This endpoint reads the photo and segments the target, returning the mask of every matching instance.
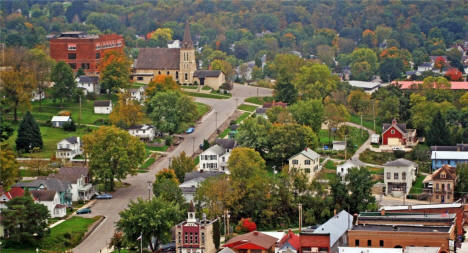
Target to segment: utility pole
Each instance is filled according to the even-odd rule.
[[[151,198],[151,181],[147,181],[148,187],[148,200],[152,199]]]
[[[363,127],[362,118],[362,112],[360,116],[361,126],[361,138],[362,136]]]
[[[192,154],[196,153],[194,152],[195,148],[194,150],[195,144],[194,146],[195,137],[192,137]]]
[[[373,105],[372,109],[373,107],[373,129],[375,132],[375,99],[372,104]]]
[[[302,230],[302,204],[300,204],[298,205],[299,215],[299,234]]]
[[[218,112],[216,110],[215,112],[215,128],[217,132],[218,128],[217,121],[217,116]]]
[[[259,97],[259,87],[257,87],[256,92],[257,92],[256,96]]]
[[[238,105],[238,98],[234,99],[236,100],[236,109]]]
[[[82,110],[81,95],[79,95],[79,105],[80,109],[78,121],[78,126],[80,129],[81,123],[81,118]]]
[[[347,135],[343,136],[345,137],[345,160],[347,160]]]

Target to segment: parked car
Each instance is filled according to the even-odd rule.
[[[186,130],[186,134],[190,134],[194,132],[195,128],[194,127],[190,127],[190,128]]]
[[[112,195],[111,194],[103,193],[104,194],[100,194],[96,196],[96,199],[112,199]]]
[[[393,147],[394,152],[396,150],[403,150],[403,148],[399,146],[397,146]]]
[[[78,209],[80,210],[76,211],[76,214],[86,214],[91,213],[91,209],[87,208],[81,208],[83,209]]]

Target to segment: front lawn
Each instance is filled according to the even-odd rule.
[[[158,147],[150,146],[146,145],[148,146],[144,147],[148,150],[152,151],[165,152],[168,148],[169,147],[165,145],[165,146]]]
[[[374,152],[368,149],[366,149],[362,154],[361,152],[359,159],[363,162],[368,163],[381,165],[387,162],[395,159],[395,157],[393,153],[383,152]]]
[[[155,158],[152,157],[150,158],[143,163],[140,167],[141,170],[147,170],[147,168],[155,162]]]
[[[263,103],[267,102],[271,102],[273,101],[273,97],[250,97],[246,99],[245,98],[245,102],[247,102],[259,105],[263,105]]]
[[[243,113],[235,120],[236,124],[239,124],[244,120],[250,116],[250,113],[246,112]]]
[[[190,96],[197,97],[207,98],[220,99],[228,99],[231,97],[229,96],[222,95],[207,93],[202,93],[192,92],[184,91],[185,94]]]
[[[204,115],[211,110],[211,107],[205,104],[197,102],[195,102],[195,103],[197,107],[198,115],[199,115],[198,119],[201,119],[203,116]]]
[[[99,216],[92,218],[87,218],[75,216],[54,227],[50,229],[50,234],[45,237],[41,243],[41,248],[55,250],[63,250],[72,248],[79,244],[90,226],[100,218]]]
[[[241,110],[251,112],[255,111],[257,107],[253,105],[241,104],[242,105],[238,106],[238,109]]]
[[[423,180],[424,180],[426,176],[422,175],[418,175],[410,190],[410,194],[421,194],[423,190]]]

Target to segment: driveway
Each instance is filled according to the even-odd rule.
[[[215,132],[216,125],[215,122],[216,116],[218,126],[228,119],[228,118],[236,109],[236,105],[240,105],[246,97],[258,96],[272,96],[272,90],[270,89],[235,84],[232,92],[233,96],[229,99],[220,99],[198,98],[194,99],[198,102],[204,103],[211,106],[213,110],[202,118],[202,120],[197,124],[193,133],[185,136],[183,141],[171,152],[165,157],[150,166],[148,173],[141,173],[134,176],[128,176],[124,181],[131,185],[128,187],[119,189],[113,193],[113,199],[107,200],[98,200],[91,209],[92,211],[92,216],[101,215],[107,218],[83,241],[79,245],[73,249],[74,252],[85,253],[95,253],[108,246],[115,229],[115,224],[119,219],[119,212],[125,209],[130,201],[139,197],[147,199],[152,195],[152,182],[154,181],[156,173],[163,168],[167,168],[169,163],[169,158],[177,156],[184,150],[190,156],[202,142]]]
[[[359,158],[360,154],[364,152],[367,149],[371,147],[371,135],[376,133],[372,130],[362,126],[361,125],[350,122],[346,122],[342,124],[360,129],[362,129],[368,132],[369,133],[369,137],[368,138],[359,148],[354,154],[351,158],[353,160],[359,160]]]

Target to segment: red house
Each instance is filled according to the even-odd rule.
[[[222,246],[227,247],[232,249],[237,253],[271,253],[275,252],[275,248],[277,240],[277,238],[273,237],[257,231],[253,231],[246,234],[239,235],[231,239]]]
[[[50,40],[50,55],[54,60],[67,62],[75,72],[80,68],[84,70],[86,74],[98,74],[98,66],[105,52],[111,50],[117,50],[122,51],[124,46],[124,41],[123,37],[115,34],[103,35],[92,35],[82,32],[65,32],[58,36]]]
[[[391,124],[385,123],[383,124],[382,133],[382,145],[397,146],[413,146],[417,144],[418,140],[416,134],[416,129],[407,129],[406,124],[402,123],[398,123],[396,119],[393,119]]]

